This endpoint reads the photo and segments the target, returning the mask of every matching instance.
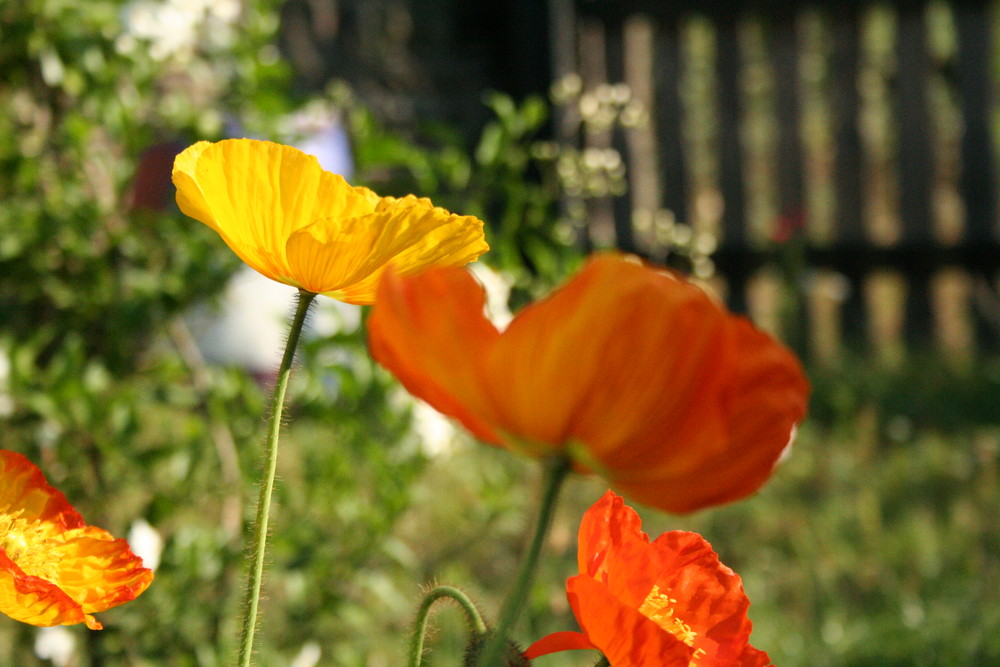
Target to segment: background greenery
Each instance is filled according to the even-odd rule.
[[[184,313],[215,303],[239,263],[211,230],[180,215],[169,203],[173,189],[135,178],[139,163],[200,138],[221,139],[233,118],[262,136],[281,138],[286,115],[308,102],[288,94],[289,72],[273,47],[279,2],[260,0],[242,4],[238,22],[217,4],[184,4],[200,18],[170,37],[144,32],[139,2],[39,0],[0,4],[0,330],[0,446],[29,455],[90,522],[123,536],[140,517],[154,526],[166,542],[155,583],[139,600],[101,615],[103,633],[73,626],[73,665],[220,665],[232,661],[242,587],[243,542],[254,499],[266,390],[246,369],[208,364],[193,343]],[[810,369],[816,396],[792,457],[760,494],[749,501],[680,518],[642,511],[648,533],[684,527],[701,532],[743,577],[753,605],[754,643],[781,665],[985,664],[1000,661],[1000,523],[1000,428],[997,424],[1000,360],[988,355],[963,369],[914,351],[900,367],[884,370],[859,353],[834,369]],[[366,355],[362,326],[347,316],[333,334],[310,338],[292,382],[288,428],[283,441],[259,654],[260,665],[305,665],[318,648],[320,665],[401,665],[409,624],[422,588],[436,582],[462,585],[492,616],[506,590],[537,495],[537,466],[455,434],[444,451],[429,450],[414,427],[412,401]],[[338,110],[353,142],[356,179],[386,194],[420,193],[453,210],[482,216],[494,250],[484,259],[514,284],[509,302],[515,308],[564,279],[578,262],[572,202],[586,196],[560,178],[559,162],[577,159],[569,149],[542,140],[549,104],[536,98],[517,104],[500,94],[486,98],[493,119],[474,142],[446,126],[427,124],[406,135],[388,130],[345,86],[334,85],[311,103]],[[581,514],[605,490],[598,479],[573,479],[559,510],[543,571],[518,635],[526,644],[548,631],[574,628],[561,583],[575,569],[575,533]],[[0,665],[50,664],[35,655],[36,629],[0,618]],[[428,665],[457,664],[464,632],[457,610],[441,607]],[[589,664],[593,656],[567,654],[537,661],[552,666]]]

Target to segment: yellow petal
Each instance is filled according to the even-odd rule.
[[[433,206],[430,200],[409,196],[400,200],[385,199],[384,209],[379,209],[392,220],[387,225],[392,231],[392,238],[381,244],[380,249],[398,275],[407,276],[416,274],[431,268],[459,267],[471,262],[490,249],[483,236],[483,222],[476,217],[453,214],[442,208]]]
[[[300,286],[298,278],[289,268],[285,255],[287,241],[293,233],[321,218],[350,219],[372,212],[379,199],[369,189],[351,187],[341,176],[322,170],[316,158],[291,147],[269,142],[246,139],[234,139],[211,144],[200,142],[183,151],[175,161],[173,179],[178,190],[177,202],[183,212],[213,228],[242,260],[267,277],[295,286]]]
[[[304,289],[323,294],[349,303],[369,304],[374,302],[379,282],[389,264],[400,275],[410,275],[435,267],[453,267],[465,265],[488,250],[483,234],[483,223],[475,217],[456,215],[434,205],[428,200],[409,196],[403,199],[384,198],[373,213],[348,221],[332,218],[322,219],[294,233],[289,240],[286,250],[290,269]]]
[[[176,200],[181,211],[193,218],[203,222],[218,232],[219,230],[214,221],[211,210],[195,180],[196,165],[203,151],[212,145],[209,141],[200,141],[189,147],[175,157],[172,179],[177,190]]]

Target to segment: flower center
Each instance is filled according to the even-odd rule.
[[[698,635],[689,625],[675,615],[674,606],[678,602],[667,594],[661,592],[658,586],[654,585],[638,610],[643,615],[674,636],[688,646],[693,648]],[[705,654],[704,650],[699,648],[694,651],[688,667],[694,667],[699,659]]]
[[[45,543],[53,538],[44,523],[21,518],[22,510],[12,513],[0,512],[0,547],[9,558],[27,575],[39,577],[48,581],[53,581],[58,578],[58,568]]]

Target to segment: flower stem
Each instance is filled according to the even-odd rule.
[[[488,630],[478,610],[465,593],[458,589],[450,586],[437,586],[424,597],[418,610],[416,622],[411,643],[408,667],[419,667],[422,661],[423,647],[429,616],[430,609],[435,602],[443,597],[449,597],[459,603],[465,611],[471,632],[476,636],[482,635]]]
[[[248,581],[238,664],[242,667],[250,667],[262,578],[268,528],[269,511],[276,470],[278,443],[285,395],[295,353],[308,310],[316,294],[300,290],[295,312],[291,323],[284,353],[278,371],[271,403],[269,420],[264,452],[265,462],[260,488],[254,531],[252,560]]]
[[[607,657],[602,655],[601,659],[593,667],[611,667],[609,661]]]
[[[521,563],[515,583],[506,600],[495,632],[491,634],[478,663],[479,667],[499,667],[505,648],[508,633],[515,623],[530,590],[536,569],[541,549],[553,518],[555,505],[563,482],[571,468],[571,460],[567,457],[557,457],[546,461],[543,497],[534,534]]]

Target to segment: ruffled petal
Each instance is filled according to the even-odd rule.
[[[7,450],[0,450],[0,499],[0,513],[15,514],[25,521],[39,521],[50,525],[52,529],[60,531],[85,526],[85,520],[71,505],[62,493],[48,484],[41,470],[22,454]]]
[[[286,257],[286,244],[293,233],[321,218],[329,218],[336,223],[372,213],[379,198],[368,189],[351,187],[341,176],[322,170],[316,158],[289,146],[247,139],[232,139],[211,144],[200,142],[183,151],[175,160],[173,179],[178,191],[177,202],[183,212],[213,228],[243,261],[269,278],[295,286],[301,286],[302,280],[289,267]]]
[[[369,347],[374,358],[397,377],[410,392],[444,414],[458,420],[472,433],[486,442],[501,444],[500,434],[494,429],[495,418],[484,387],[481,370],[482,358],[500,334],[484,315],[485,293],[470,272],[462,269],[440,269],[430,271],[415,279],[408,280],[388,271],[379,289],[376,304],[368,321]]]
[[[153,572],[143,567],[141,559],[133,554],[125,540],[115,539],[103,529],[87,525],[59,491],[48,485],[41,471],[22,455],[6,450],[0,451],[0,611],[17,620],[36,625],[53,625],[86,622],[93,630],[102,627],[90,614],[117,606],[138,596],[148,587],[153,578]]]
[[[623,499],[609,490],[583,515],[578,535],[578,562],[581,574],[585,574],[606,586],[611,593],[624,604],[638,608],[652,586],[651,571],[655,570],[656,563],[650,562],[653,555],[647,535],[641,530],[641,520],[638,514],[624,503]]]
[[[585,513],[579,530],[579,575],[567,581],[567,595],[579,623],[589,641],[604,652],[614,665],[660,664],[678,651],[677,642],[684,646],[693,663],[702,666],[765,665],[770,659],[749,644],[752,625],[747,615],[749,603],[739,576],[722,564],[709,543],[696,533],[671,530],[650,543],[634,510],[610,490]]]
[[[374,302],[378,284],[389,265],[400,275],[411,275],[430,268],[459,267],[472,261],[488,250],[483,234],[483,222],[472,216],[461,216],[433,206],[429,200],[410,196],[400,200],[385,197],[373,213],[339,224],[331,219],[321,219],[294,233],[288,241],[287,254],[292,274],[302,277],[302,288],[350,303],[369,304]]]
[[[738,667],[774,667],[772,661],[767,653],[748,645],[734,663]]]
[[[0,611],[14,620],[38,626],[49,626],[87,622],[92,629],[101,629],[100,624],[85,614],[81,606],[57,586],[41,578],[27,575],[0,549]]]
[[[641,614],[634,608],[623,604],[603,586],[588,576],[579,575],[567,581],[567,596],[575,616],[587,637],[609,660],[616,667],[647,667],[654,664],[660,667],[688,667],[695,650]]]
[[[146,590],[153,578],[153,572],[142,565],[142,560],[132,552],[125,539],[116,539],[101,528],[90,526],[68,533],[63,540],[55,541],[49,546],[51,557],[59,563],[57,585],[89,613],[100,612],[132,600]]]
[[[660,536],[650,546],[657,556],[659,569],[651,572],[660,590],[669,591],[674,614],[690,627],[695,636],[694,647],[701,651],[706,664],[732,664],[746,648],[753,627],[746,614],[750,603],[743,589],[740,577],[721,562],[709,543],[696,533],[681,531],[671,531]]]

